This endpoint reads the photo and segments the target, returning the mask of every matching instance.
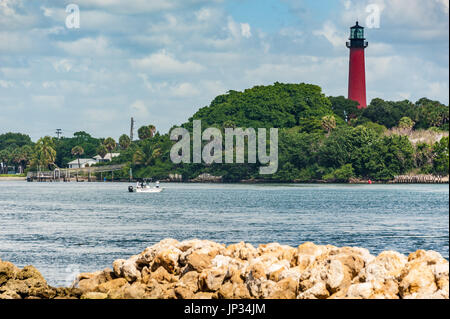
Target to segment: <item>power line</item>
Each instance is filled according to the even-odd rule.
[[[57,136],[58,140],[60,137],[61,134],[62,136],[62,129],[56,129],[56,132],[55,132]]]

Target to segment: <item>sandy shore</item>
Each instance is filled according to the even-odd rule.
[[[0,182],[3,181],[26,181],[26,177],[0,177]]]

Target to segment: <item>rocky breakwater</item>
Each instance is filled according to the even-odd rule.
[[[32,266],[27,266],[22,269],[20,269],[11,263],[0,259],[0,299],[79,299],[83,293],[80,289],[72,288],[56,288],[49,286],[44,278],[38,270]]]
[[[80,274],[74,285],[84,292],[81,298],[128,298],[201,299],[218,298],[233,299],[268,298],[272,299],[379,298],[397,299],[402,298],[449,298],[449,263],[437,252],[420,250],[407,256],[389,250],[376,256],[371,255],[367,249],[346,247],[340,248],[329,245],[323,247],[308,242],[295,248],[274,243],[260,246],[256,248],[250,244],[242,243],[227,246],[209,241],[194,240],[179,242],[172,239],[167,239],[148,248],[141,253],[126,260],[121,259],[114,261],[113,268],[94,273]]]
[[[386,251],[376,256],[371,255],[368,250],[361,248],[327,246],[320,246],[310,243],[303,244],[295,248],[274,243],[255,247],[247,243],[240,243],[227,246],[209,241],[193,240],[180,242],[173,239],[166,239],[146,249],[141,253],[126,260],[120,259],[113,262],[112,268],[97,272],[80,274],[72,287],[67,292],[69,296],[85,299],[140,299],[144,298],[181,299],[211,299],[215,298],[236,299],[308,299],[347,298],[354,299],[387,298],[392,299],[409,298],[449,298],[449,263],[437,252],[420,250],[407,256],[391,251]],[[31,292],[31,283],[26,284],[28,292],[17,291],[14,285],[24,277],[12,264],[7,265],[12,269],[7,276],[4,266],[0,266],[0,297],[56,297],[53,289],[50,296]]]

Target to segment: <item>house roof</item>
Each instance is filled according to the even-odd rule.
[[[99,155],[94,156],[94,159],[98,160],[102,159],[109,160],[111,159],[111,154],[112,156],[112,158],[120,156],[120,153],[111,153],[113,154],[107,153],[103,158]]]
[[[81,159],[80,157],[79,161],[80,165],[82,165],[88,163],[95,163],[95,160],[91,158],[89,159]],[[68,165],[78,165],[78,159],[74,160],[68,163]]]

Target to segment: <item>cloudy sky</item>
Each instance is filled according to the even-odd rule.
[[[366,55],[368,100],[377,97],[390,100],[416,100],[424,96],[449,104],[449,0],[177,0],[0,0],[0,133],[10,131],[28,133],[34,140],[43,135],[54,135],[55,128],[62,128],[64,136],[72,136],[74,132],[84,130],[97,137],[118,136],[129,132],[130,116],[136,118],[136,126],[152,123],[164,134],[173,125],[182,123],[199,108],[208,105],[213,98],[230,90],[241,90],[258,85],[279,82],[319,84],[327,95],[347,95],[348,49],[344,46],[351,27],[358,19],[362,25],[373,22],[373,10],[366,13],[367,5],[376,4],[380,12],[380,28],[366,28],[366,34],[369,44]],[[78,5],[80,12],[80,28],[66,28],[66,6],[71,3]]]

